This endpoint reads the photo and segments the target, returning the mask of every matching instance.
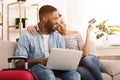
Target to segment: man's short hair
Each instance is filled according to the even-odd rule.
[[[39,10],[39,17],[41,21],[42,17],[46,15],[47,14],[51,13],[55,11],[56,11],[58,10],[54,7],[50,5],[46,5],[42,6]]]

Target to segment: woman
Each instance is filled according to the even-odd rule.
[[[81,76],[82,80],[103,80],[100,70],[101,64],[99,60],[96,56],[92,55],[89,54],[90,50],[90,31],[91,31],[93,27],[92,24],[89,24],[86,35],[86,40],[84,46],[83,44],[83,40],[79,32],[77,31],[73,31],[66,28],[66,25],[63,19],[60,17],[60,19],[54,26],[54,27],[59,33],[63,35],[66,43],[66,48],[70,49],[83,50],[83,58],[81,60],[77,71],[81,74]],[[34,35],[37,34],[36,29],[35,27],[29,27],[27,28],[30,33]]]

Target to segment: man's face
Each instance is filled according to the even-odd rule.
[[[48,20],[46,24],[47,25],[48,25],[54,29],[54,27],[56,24],[56,23],[60,21],[59,14],[59,12],[57,11],[54,12],[48,15]]]

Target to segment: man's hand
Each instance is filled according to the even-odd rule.
[[[35,26],[28,26],[27,29],[28,32],[33,35],[37,35],[37,31]]]
[[[38,59],[38,63],[44,66],[46,66],[48,59],[49,58],[45,58],[43,59]]]

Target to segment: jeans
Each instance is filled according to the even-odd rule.
[[[96,80],[92,74],[90,73],[88,69],[82,66],[80,66],[79,68],[78,66],[78,71],[81,75],[81,80]]]
[[[88,56],[82,58],[80,62],[80,66],[78,67],[78,71],[81,75],[82,80],[103,80],[100,69],[101,68],[101,64],[99,60],[96,56],[92,55],[88,55]],[[86,78],[85,79],[85,77],[86,77]]]
[[[36,73],[36,74],[40,80],[56,80],[56,76],[62,79],[63,80],[81,80],[80,74],[76,71],[63,71],[53,70],[46,68],[40,67],[42,66],[35,64],[37,65],[32,66],[31,69],[32,71]]]

